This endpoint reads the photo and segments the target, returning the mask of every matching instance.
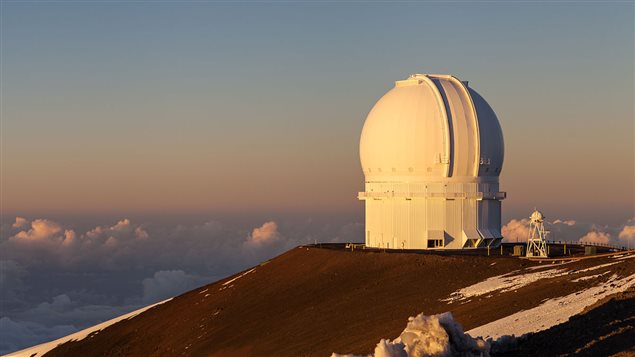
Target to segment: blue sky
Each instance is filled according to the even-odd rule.
[[[357,145],[364,118],[376,100],[398,80],[414,72],[452,73],[469,82],[492,104],[502,123],[506,140],[506,161],[501,180],[509,194],[508,211],[514,217],[535,205],[590,218],[582,205],[588,198],[608,207],[607,218],[628,219],[633,199],[633,3],[623,2],[602,3],[460,2],[442,3],[292,2],[50,2],[3,2],[3,171],[5,212],[26,214],[85,213],[201,212],[254,211],[360,211],[361,205],[353,199],[362,186]],[[602,195],[587,195],[608,172],[614,175]],[[306,188],[318,186],[329,188],[320,194]],[[531,173],[541,166],[549,175]],[[41,171],[48,172],[45,189]],[[149,182],[147,176],[163,178]]]

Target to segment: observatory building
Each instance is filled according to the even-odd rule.
[[[366,246],[394,249],[431,249],[436,248],[453,249],[489,247],[499,246],[501,239],[501,201],[507,194],[499,191],[499,176],[503,165],[504,147],[502,131],[495,113],[484,99],[464,82],[451,75],[415,74],[405,80],[401,80],[378,101],[367,116],[360,139],[360,159],[365,178],[365,192],[360,192],[358,198],[365,201]]]

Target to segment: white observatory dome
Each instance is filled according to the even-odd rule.
[[[368,115],[362,131],[360,143],[360,157],[363,170],[367,181],[405,180],[410,181],[435,181],[441,178],[466,182],[488,181],[486,177],[497,177],[502,169],[504,150],[502,130],[494,112],[487,102],[464,82],[451,75],[413,74],[408,79],[400,81],[377,102]]]
[[[360,159],[365,178],[365,191],[359,193],[359,199],[365,201],[366,221],[366,246],[392,249],[456,249],[494,247],[501,243],[501,202],[507,195],[499,190],[499,176],[502,169],[504,150],[502,130],[494,112],[487,102],[464,82],[451,75],[415,74],[399,82],[377,102],[368,115],[363,128],[360,141]]]

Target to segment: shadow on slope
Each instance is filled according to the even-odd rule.
[[[514,349],[503,353],[497,353],[494,349],[491,356],[553,356],[570,355],[607,356],[627,351],[635,353],[635,289],[604,302],[598,302],[595,308],[583,314],[574,316],[567,322],[518,340],[518,343]]]

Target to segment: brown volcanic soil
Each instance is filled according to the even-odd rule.
[[[204,356],[327,356],[333,353],[370,353],[381,338],[396,338],[404,328],[408,318],[422,312],[428,315],[450,311],[466,330],[540,304],[543,299],[565,295],[595,284],[593,279],[573,283],[571,277],[565,276],[538,282],[514,291],[474,299],[468,302],[449,304],[440,300],[457,290],[488,278],[538,264],[528,260],[509,257],[370,252],[298,247],[256,267],[254,271],[224,286],[223,284],[240,274],[194,290],[155,307],[129,320],[123,321],[80,341],[66,343],[49,352],[46,356],[161,356],[183,355]],[[625,259],[617,266],[597,269],[577,276],[598,274],[609,270],[622,276],[635,273],[635,259]],[[616,261],[612,258],[603,257],[576,261],[563,265],[568,269],[580,269]]]

